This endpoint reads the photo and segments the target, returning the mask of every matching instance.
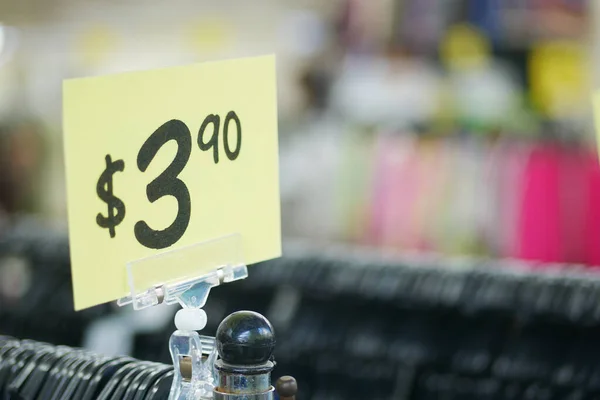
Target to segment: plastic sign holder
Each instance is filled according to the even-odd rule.
[[[215,338],[201,335],[196,332],[206,327],[207,317],[202,307],[206,304],[211,288],[226,283],[246,278],[248,273],[243,254],[241,234],[233,234],[227,236],[199,243],[130,262],[126,266],[126,273],[130,291],[129,295],[118,300],[117,304],[121,306],[132,305],[136,311],[163,303],[170,304],[179,303],[182,307],[175,316],[176,331],[170,336],[169,347],[175,370],[169,400],[211,399],[215,382],[214,362],[217,356]],[[163,282],[156,282],[157,278],[166,275],[179,277]]]

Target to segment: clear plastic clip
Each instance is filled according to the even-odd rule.
[[[206,327],[206,314],[201,308],[206,304],[211,288],[226,283],[246,278],[249,274],[243,257],[241,235],[234,234],[220,238],[169,251],[150,257],[134,261],[127,264],[126,270],[130,291],[129,295],[118,300],[119,307],[131,304],[136,311],[162,303],[171,304],[179,303],[184,309],[179,310],[175,318],[176,330],[171,336],[169,344],[174,367],[174,377],[169,400],[183,400],[212,399],[212,392],[215,382],[214,362],[217,356],[214,337],[199,335],[197,331]],[[180,277],[176,279],[164,279],[173,276]]]

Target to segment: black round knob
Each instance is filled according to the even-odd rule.
[[[265,317],[258,313],[250,311],[240,311],[231,314],[224,319],[218,327],[216,335],[217,349],[220,357],[225,363],[236,365],[250,365],[263,364],[269,360],[273,352],[275,345],[275,339],[273,327]]]

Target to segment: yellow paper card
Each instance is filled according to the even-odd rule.
[[[128,294],[126,264],[136,260],[232,234],[241,235],[244,261],[249,264],[281,255],[275,56],[266,56],[99,77],[68,80],[63,83],[64,132],[71,259],[75,309],[81,309],[116,299]],[[136,276],[141,281],[158,284],[177,278],[177,268],[166,266],[136,271],[147,276]],[[203,267],[199,259],[199,272]]]

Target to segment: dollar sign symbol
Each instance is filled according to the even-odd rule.
[[[101,200],[107,203],[108,211],[108,217],[106,217],[99,212],[95,220],[100,227],[109,229],[110,237],[114,238],[116,234],[115,227],[121,223],[125,216],[125,205],[120,199],[113,195],[113,174],[124,171],[124,160],[117,160],[113,162],[110,155],[106,155],[106,168],[102,173],[97,184],[97,193]]]

